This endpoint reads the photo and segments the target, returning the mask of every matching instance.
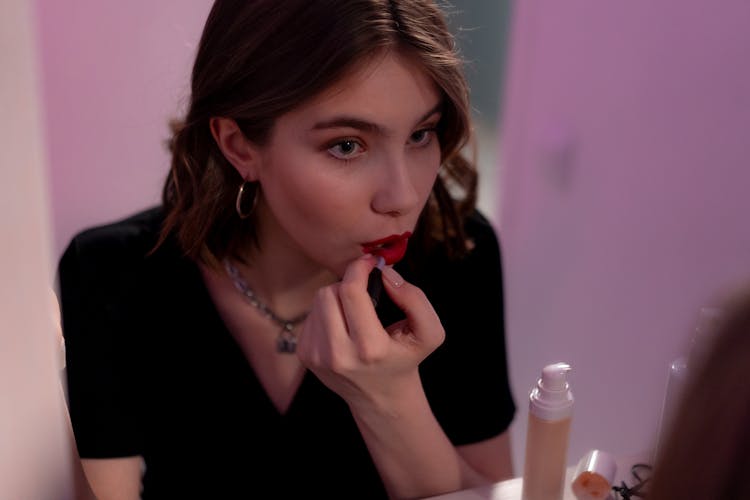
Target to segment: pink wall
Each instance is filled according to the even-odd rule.
[[[211,4],[210,0],[130,0],[123,2],[35,0],[43,74],[43,90],[50,171],[55,255],[59,255],[73,234],[84,227],[127,215],[159,200],[161,184],[168,168],[168,157],[162,143],[168,135],[167,120],[178,112],[187,94],[190,67],[202,26]]]
[[[505,253],[511,381],[522,408],[513,429],[514,459],[520,472],[527,417],[525,395],[544,364],[562,359],[573,364],[571,379],[577,402],[569,452],[569,463],[574,463],[591,447],[626,455],[650,449],[661,410],[668,363],[684,350],[699,308],[750,275],[750,233],[748,227],[750,172],[750,67],[746,53],[750,43],[750,3],[738,1],[708,3],[702,0],[602,2],[598,0],[533,0],[516,2],[501,140],[500,225]]]

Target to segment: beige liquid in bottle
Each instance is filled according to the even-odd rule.
[[[530,413],[529,418],[526,445],[526,457],[524,471],[523,500],[558,500],[562,498],[563,494],[567,448],[571,418],[551,422],[545,421]]]
[[[559,500],[563,498],[567,451],[572,414],[573,396],[566,379],[570,366],[565,363],[555,363],[544,367],[541,377],[529,395],[529,414],[526,441],[526,449],[522,491],[522,500]]]

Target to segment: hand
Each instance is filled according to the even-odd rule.
[[[420,362],[443,342],[444,330],[437,315],[422,290],[406,282],[391,267],[383,270],[384,288],[393,301],[406,314],[406,319],[384,328],[378,318],[366,289],[368,276],[375,264],[375,259],[369,255],[350,263],[341,282],[323,288],[318,291],[310,313],[300,333],[297,352],[301,362],[317,376],[325,385],[338,394],[353,408],[372,405],[381,410],[394,409],[400,399],[413,394],[414,384],[421,384],[417,369]]]

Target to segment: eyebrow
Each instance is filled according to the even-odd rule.
[[[378,124],[355,117],[343,115],[333,117],[333,118],[318,122],[314,124],[311,130],[322,130],[334,128],[351,128],[368,132],[380,134],[384,134],[386,130]],[[443,106],[443,102],[441,101],[422,116],[416,123],[420,123],[426,120],[433,115],[442,111]]]

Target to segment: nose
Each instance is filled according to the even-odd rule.
[[[394,216],[406,215],[419,206],[419,196],[415,184],[416,179],[410,170],[406,160],[403,156],[389,158],[385,167],[379,170],[380,174],[377,181],[377,188],[371,202],[372,209],[378,213]]]

